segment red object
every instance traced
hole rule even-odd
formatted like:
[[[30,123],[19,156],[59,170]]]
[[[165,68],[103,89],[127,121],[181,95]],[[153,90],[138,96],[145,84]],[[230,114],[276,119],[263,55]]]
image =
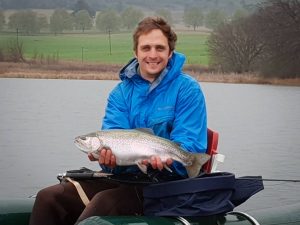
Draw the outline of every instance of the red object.
[[[218,153],[217,149],[218,145],[218,141],[219,135],[218,133],[208,128],[207,131],[207,151],[206,153],[212,157],[203,165],[202,170],[206,173],[211,173],[212,166],[213,156],[214,155]]]

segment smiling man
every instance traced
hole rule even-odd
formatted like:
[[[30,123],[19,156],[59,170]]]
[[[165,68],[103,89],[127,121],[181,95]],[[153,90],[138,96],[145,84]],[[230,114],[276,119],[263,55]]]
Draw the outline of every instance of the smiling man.
[[[162,31],[158,29],[153,30],[146,34],[141,35],[138,39],[138,45],[135,50],[135,55],[137,59],[139,64],[140,74],[144,79],[152,83],[160,74],[167,65],[169,59],[171,58],[173,51],[170,50],[167,39],[164,35]]]
[[[177,143],[186,151],[201,153],[205,152],[207,147],[207,124],[205,100],[201,89],[197,81],[181,71],[185,60],[184,55],[174,51],[177,37],[174,32],[164,19],[157,17],[147,17],[139,23],[133,35],[135,57],[120,71],[121,82],[113,89],[109,96],[104,118],[102,124],[102,129],[124,129],[147,128],[151,129],[155,135],[165,138]],[[126,185],[101,179],[97,180],[78,181],[90,201],[88,204],[84,205],[72,183],[63,181],[59,184],[43,189],[38,193],[33,210],[30,225],[41,224],[47,225],[56,224],[73,224],[91,216],[138,215],[143,214],[143,185]],[[164,163],[158,155],[153,155],[149,161],[144,160],[140,163],[149,165],[150,169],[156,173],[155,177],[161,180],[169,180],[187,178],[187,172],[184,166],[178,162],[168,158]],[[115,174],[131,175],[141,173],[137,166],[120,166],[116,164],[116,157],[113,149],[103,148],[99,150],[100,156],[98,160],[103,171]],[[89,160],[96,160],[93,156],[89,155]],[[166,170],[166,164],[172,171]],[[126,145],[124,149],[126,155]]]

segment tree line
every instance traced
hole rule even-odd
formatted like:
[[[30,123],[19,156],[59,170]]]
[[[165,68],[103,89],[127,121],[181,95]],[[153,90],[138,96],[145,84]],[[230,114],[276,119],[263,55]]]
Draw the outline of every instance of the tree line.
[[[195,7],[201,7],[205,11],[210,11],[213,9],[221,9],[227,13],[231,13],[240,8],[248,8],[262,0],[194,0],[149,0],[145,1],[137,0],[115,0],[111,1],[105,0],[79,0],[89,5],[92,10],[101,11],[109,9],[113,9],[119,12],[123,11],[130,6],[134,6],[145,11],[154,11],[160,9],[168,9],[171,11],[179,10],[183,10],[186,6]],[[77,2],[73,0],[8,0],[0,0],[0,10],[3,9],[50,9],[63,8],[69,10],[74,10],[74,4],[77,4]]]
[[[269,76],[285,78],[293,78],[300,77],[300,0],[270,0],[261,4],[256,12],[246,17],[237,18],[234,20],[223,24],[217,27],[211,34],[208,43],[211,60],[211,66],[222,72],[228,72],[243,73],[254,72],[265,76]]]
[[[15,31],[16,29],[26,35],[36,34],[40,33],[42,29],[47,30],[55,34],[62,33],[65,31],[80,30],[83,32],[95,28],[103,32],[114,31],[118,31],[122,29],[132,30],[145,15],[143,11],[132,6],[127,8],[121,12],[111,9],[104,10],[97,13],[86,4],[79,0],[74,11],[70,12],[64,9],[55,9],[49,19],[46,16],[31,10],[20,10],[10,15],[6,21],[3,11],[0,11],[0,30],[8,30]],[[245,15],[249,12],[240,9],[230,16],[225,13],[221,10],[214,9],[205,13],[203,11],[200,7],[186,7],[184,11],[182,20],[186,26],[196,30],[200,27],[204,26],[208,28],[213,29],[219,25],[241,14]],[[154,12],[154,15],[164,17],[171,25],[175,25],[174,16],[170,10],[166,9],[159,9]]]
[[[99,13],[96,18],[92,17],[87,10],[83,9],[76,12],[69,13],[66,9],[55,9],[49,19],[45,15],[41,15],[34,11],[30,10],[23,10],[17,11],[9,16],[7,23],[6,23],[3,12],[0,12],[0,30],[6,30],[17,31],[25,35],[39,34],[41,31],[43,29],[52,33],[55,34],[63,33],[65,31],[79,30],[83,32],[90,29],[94,26],[101,31],[113,31],[117,30],[122,26],[130,28],[136,24],[143,16],[143,15],[140,11],[129,8],[125,10],[121,16],[117,15],[114,11],[109,10]]]

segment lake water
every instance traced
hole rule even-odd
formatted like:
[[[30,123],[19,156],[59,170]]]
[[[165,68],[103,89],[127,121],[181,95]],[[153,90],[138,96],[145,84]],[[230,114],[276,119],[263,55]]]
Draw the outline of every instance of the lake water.
[[[56,175],[70,169],[76,169],[83,166],[98,170],[97,164],[88,160],[86,156],[74,146],[73,141],[75,136],[100,129],[108,94],[118,81],[51,80],[19,79],[0,79],[0,178],[0,198],[7,197],[26,197],[34,194],[43,187],[57,183]],[[234,173],[238,176],[253,175],[261,175],[265,178],[280,179],[293,179],[300,180],[299,166],[300,160],[300,103],[300,88],[279,86],[202,83],[201,85],[206,97],[208,116],[208,126],[219,132],[219,152],[226,155],[225,162],[217,169]],[[284,182],[264,182],[265,189],[251,198],[238,209],[246,210],[273,207],[279,204],[284,205],[300,202],[300,183]]]

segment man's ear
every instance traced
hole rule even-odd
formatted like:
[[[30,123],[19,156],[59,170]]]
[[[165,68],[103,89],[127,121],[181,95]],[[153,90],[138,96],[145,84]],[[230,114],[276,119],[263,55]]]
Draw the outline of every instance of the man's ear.
[[[135,58],[137,58],[137,51],[135,49],[133,52]]]

